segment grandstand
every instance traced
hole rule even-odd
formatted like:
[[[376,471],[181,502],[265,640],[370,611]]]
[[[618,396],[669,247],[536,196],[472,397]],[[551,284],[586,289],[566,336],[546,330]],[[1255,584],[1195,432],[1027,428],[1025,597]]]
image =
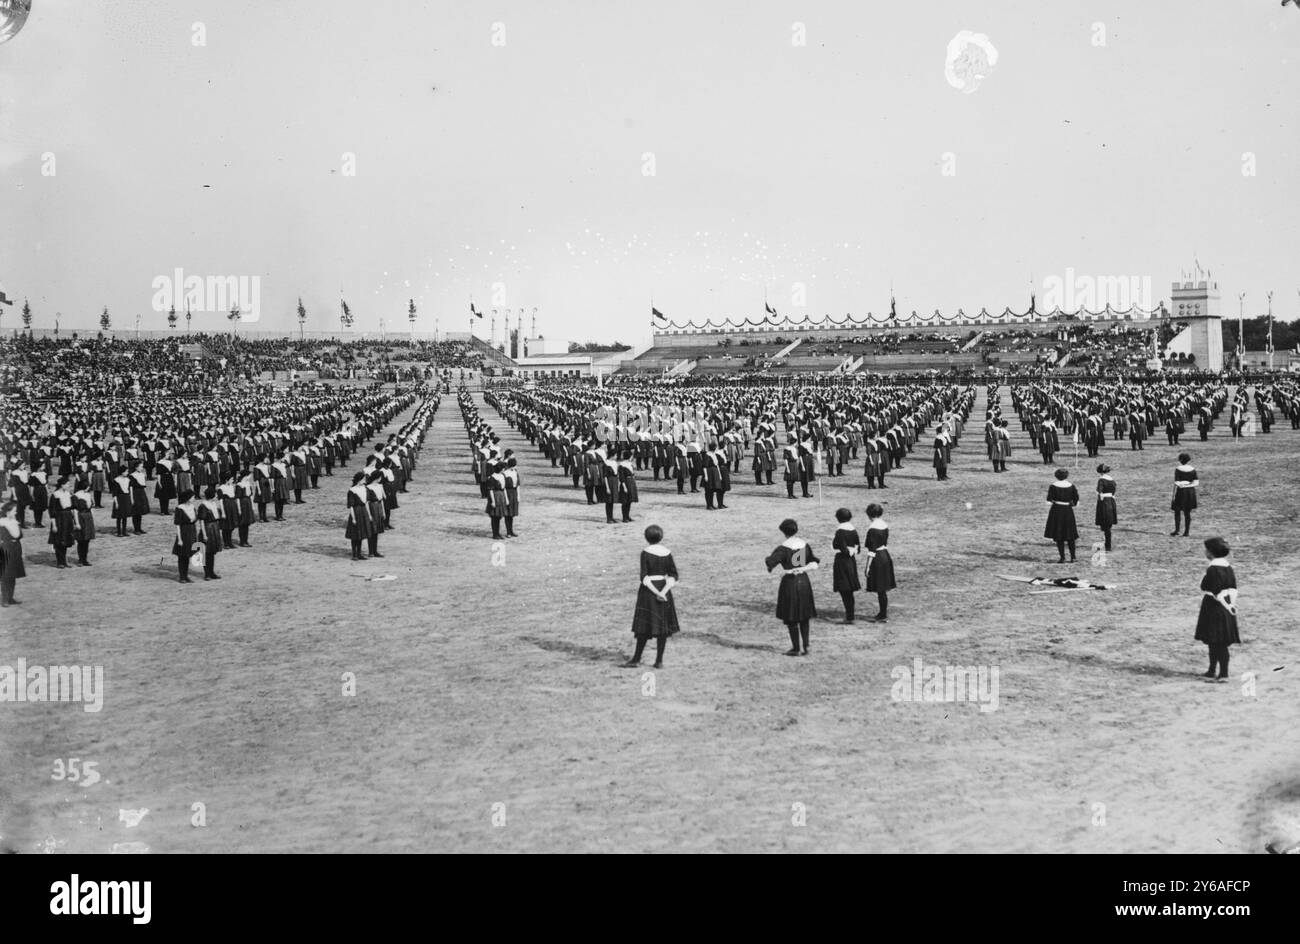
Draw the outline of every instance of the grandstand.
[[[1221,361],[1217,284],[1203,281],[1174,283],[1174,298],[1179,302],[1176,320],[1168,308],[1088,311],[1015,312],[942,315],[918,316],[835,320],[781,319],[670,322],[652,325],[652,344],[618,365],[618,375],[644,374],[699,377],[733,374],[786,374],[1049,372],[1063,376],[1146,369],[1153,355],[1172,367],[1209,366]]]

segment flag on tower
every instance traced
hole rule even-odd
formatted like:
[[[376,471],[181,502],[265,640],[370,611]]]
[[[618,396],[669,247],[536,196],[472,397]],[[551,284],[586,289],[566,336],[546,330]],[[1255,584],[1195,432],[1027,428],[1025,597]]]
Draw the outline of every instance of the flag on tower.
[[[667,316],[660,311],[656,308],[652,306],[652,317],[658,320],[667,321]]]

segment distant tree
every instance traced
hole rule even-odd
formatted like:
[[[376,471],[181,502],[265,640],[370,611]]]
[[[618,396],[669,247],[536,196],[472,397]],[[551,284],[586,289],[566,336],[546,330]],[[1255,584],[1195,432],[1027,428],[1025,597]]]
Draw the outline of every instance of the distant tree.
[[[102,330],[107,331],[111,329],[111,319],[108,308],[105,306],[100,317],[100,325]]]
[[[21,317],[24,327],[30,331],[33,316],[28,301],[25,299],[21,315]]]
[[[169,310],[167,321],[170,329],[174,330],[178,321],[178,317],[175,310],[174,305]]]

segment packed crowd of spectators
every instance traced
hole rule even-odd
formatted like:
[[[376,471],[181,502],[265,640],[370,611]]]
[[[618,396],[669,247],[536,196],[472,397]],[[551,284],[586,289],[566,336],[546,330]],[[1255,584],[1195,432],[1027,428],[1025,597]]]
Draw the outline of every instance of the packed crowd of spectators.
[[[60,397],[69,389],[107,398],[162,393],[176,395],[203,394],[251,386],[264,380],[357,379],[387,382],[430,379],[433,367],[482,369],[483,354],[461,341],[439,342],[400,340],[257,339],[227,334],[195,333],[177,337],[142,339],[107,336],[35,337],[17,332],[9,339],[0,339],[0,390],[30,399]]]

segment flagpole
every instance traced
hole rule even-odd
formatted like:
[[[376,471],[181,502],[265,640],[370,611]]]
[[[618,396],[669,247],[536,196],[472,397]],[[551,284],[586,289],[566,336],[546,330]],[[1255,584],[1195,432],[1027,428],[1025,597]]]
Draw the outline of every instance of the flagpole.
[[[1273,293],[1271,289],[1267,294],[1268,302],[1268,340],[1267,347],[1269,368],[1270,374],[1274,369],[1274,354],[1273,331],[1272,303]]]

